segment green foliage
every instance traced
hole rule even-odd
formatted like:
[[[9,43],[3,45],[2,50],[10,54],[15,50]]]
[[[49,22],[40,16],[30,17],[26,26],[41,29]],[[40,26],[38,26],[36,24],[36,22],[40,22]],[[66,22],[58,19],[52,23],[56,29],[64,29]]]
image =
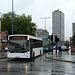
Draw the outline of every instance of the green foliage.
[[[35,35],[36,28],[36,24],[32,22],[31,23],[32,19],[32,18],[29,14],[26,18],[25,14],[19,15],[15,15],[17,14],[13,13],[13,33],[16,34],[22,34]],[[2,26],[1,24],[2,31],[6,31],[7,29],[8,33],[8,34],[12,34],[12,13],[11,12],[7,12],[9,13],[3,14],[2,19]]]

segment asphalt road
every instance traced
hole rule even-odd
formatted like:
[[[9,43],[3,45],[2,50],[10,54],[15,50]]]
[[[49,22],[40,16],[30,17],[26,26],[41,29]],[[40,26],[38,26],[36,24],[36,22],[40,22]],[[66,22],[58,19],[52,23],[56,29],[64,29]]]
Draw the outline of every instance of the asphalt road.
[[[49,54],[48,55],[51,53],[44,53],[43,55],[38,57],[33,60],[22,59],[18,59],[10,60],[6,58],[4,59],[0,59],[0,75],[75,75],[75,64],[71,63],[58,61],[45,58],[45,55]],[[63,53],[68,54],[66,52]],[[66,58],[68,58],[67,56]]]

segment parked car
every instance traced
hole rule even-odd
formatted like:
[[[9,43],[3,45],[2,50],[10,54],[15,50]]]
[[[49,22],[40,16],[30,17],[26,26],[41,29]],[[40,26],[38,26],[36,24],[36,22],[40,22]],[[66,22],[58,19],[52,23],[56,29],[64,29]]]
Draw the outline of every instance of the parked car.
[[[69,46],[63,45],[62,45],[60,50],[67,51],[69,50]]]
[[[58,48],[62,45],[57,45],[57,49],[60,49]]]
[[[56,46],[53,46],[53,49],[56,49]]]
[[[52,47],[54,48],[52,49],[56,49],[56,45]],[[60,45],[57,45],[57,49],[59,49]]]

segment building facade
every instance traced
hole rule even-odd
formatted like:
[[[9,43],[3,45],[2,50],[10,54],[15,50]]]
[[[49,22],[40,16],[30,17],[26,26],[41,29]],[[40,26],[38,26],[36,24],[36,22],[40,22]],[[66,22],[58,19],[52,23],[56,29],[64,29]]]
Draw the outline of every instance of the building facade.
[[[75,33],[75,23],[72,23],[72,37]]]
[[[55,41],[55,37],[56,35],[59,39],[59,41],[64,41],[64,13],[58,10],[54,10],[56,11],[52,12],[52,29],[53,37],[53,41]]]
[[[36,29],[36,36],[37,36],[41,33],[43,33],[43,29]]]
[[[1,31],[1,39],[0,37],[1,41],[1,47],[4,52],[6,46],[8,42],[8,32],[6,31]]]
[[[36,29],[36,35],[38,38],[39,34],[43,33],[47,33],[49,36],[49,32],[46,30],[40,29]]]

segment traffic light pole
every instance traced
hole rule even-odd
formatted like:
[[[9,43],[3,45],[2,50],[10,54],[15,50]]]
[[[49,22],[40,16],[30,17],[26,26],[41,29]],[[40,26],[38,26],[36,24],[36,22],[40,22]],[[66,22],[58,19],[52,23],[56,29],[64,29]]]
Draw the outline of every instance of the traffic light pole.
[[[52,42],[52,56],[53,54],[53,40]]]
[[[53,54],[53,34],[51,35],[52,47],[52,56]]]
[[[12,36],[13,34],[13,0],[12,1]]]
[[[57,36],[55,36],[56,48],[56,55],[57,53]]]

